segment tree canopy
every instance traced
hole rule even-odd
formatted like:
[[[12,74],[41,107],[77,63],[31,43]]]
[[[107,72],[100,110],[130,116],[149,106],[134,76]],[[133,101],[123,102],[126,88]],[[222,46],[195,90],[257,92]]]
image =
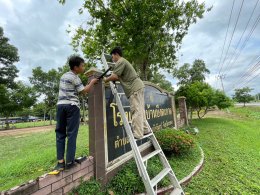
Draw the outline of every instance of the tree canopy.
[[[84,0],[83,6],[79,10],[80,15],[87,11],[92,18],[78,27],[72,40],[72,44],[76,49],[80,48],[85,55],[89,62],[93,63],[98,58],[103,50],[108,51],[115,46],[121,46],[124,51],[124,56],[133,64],[143,80],[150,80],[152,75],[148,71],[157,72],[160,67],[171,72],[176,63],[176,52],[179,48],[185,35],[186,35],[191,24],[196,23],[197,19],[202,17],[206,10],[204,2],[199,4],[197,0],[183,1],[178,0],[174,1],[170,0],[162,1],[152,0],[148,1],[132,0],[113,1],[109,0],[105,1],[97,0]],[[65,0],[58,0],[62,3],[65,3]]]
[[[14,78],[18,76],[17,75],[18,71],[16,67],[13,63],[18,62],[19,60],[18,52],[17,48],[9,43],[9,39],[8,38],[4,36],[3,28],[1,26],[0,28],[0,84],[4,84],[9,86],[10,87],[14,85]]]
[[[16,82],[14,80],[17,76],[18,71],[14,63],[19,61],[18,51],[16,47],[10,44],[8,38],[4,36],[3,29],[4,28],[0,27],[0,114],[8,119],[9,117],[24,109],[29,108],[36,102],[36,95],[34,90],[30,86],[25,85],[21,82]],[[6,120],[7,130],[9,127],[8,120]]]
[[[160,73],[155,73],[151,79],[150,81],[157,85],[161,88],[169,92],[173,92],[174,91],[174,87],[173,89],[171,82],[167,80],[166,79],[165,75],[164,75]]]
[[[204,61],[200,59],[196,59],[193,63],[192,65],[186,63],[178,69],[177,68],[174,72],[174,76],[179,80],[178,85],[184,85],[193,83],[197,81],[203,82],[205,79],[205,75],[210,73],[210,71],[208,70]]]
[[[1,94],[0,101],[0,113],[2,113],[4,117],[8,118],[9,117],[17,112],[30,107],[36,103],[37,97],[35,91],[30,87],[25,85],[21,82],[17,82],[19,83],[16,83],[16,87],[13,89],[9,89],[4,85],[0,85],[0,90]],[[7,128],[9,128],[9,125],[7,120]]]
[[[208,70],[204,61],[200,59],[196,59],[192,65],[186,63],[174,72],[174,75],[179,79],[178,85],[180,86],[176,93],[176,97],[181,96],[185,96],[186,98],[187,107],[190,109],[190,118],[192,118],[192,114],[193,110],[196,110],[198,118],[202,118],[208,111],[210,107],[216,106],[220,109],[229,108],[232,104],[232,102],[223,92],[213,89],[209,84],[205,83],[205,75],[211,72]]]
[[[52,69],[47,72],[45,72],[40,68],[42,67],[36,67],[36,68],[32,70],[32,77],[29,78],[30,81],[38,95],[43,95],[44,99],[44,102],[46,106],[47,111],[51,114],[53,109],[57,102],[58,93],[59,89],[59,84],[60,78],[62,74],[62,68],[58,69],[59,70]],[[51,119],[50,122],[51,124]]]
[[[248,103],[254,99],[254,97],[249,93],[253,90],[252,89],[248,87],[246,87],[239,89],[235,89],[235,95],[234,93],[233,97],[237,102],[244,103],[244,107],[246,102],[247,103]]]

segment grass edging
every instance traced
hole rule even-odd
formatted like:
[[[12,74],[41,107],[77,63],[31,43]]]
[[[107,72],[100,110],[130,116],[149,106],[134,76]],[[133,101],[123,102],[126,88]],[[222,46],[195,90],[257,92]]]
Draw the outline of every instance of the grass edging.
[[[195,167],[191,173],[179,181],[180,185],[184,186],[188,184],[194,176],[195,176],[201,171],[204,164],[204,153],[201,147],[199,146],[200,151],[201,155],[201,159],[197,166]],[[158,189],[157,192],[157,194],[163,194],[165,193],[173,190],[173,186],[171,184],[170,186]],[[145,195],[145,193],[141,193],[143,194],[137,194],[140,195]]]

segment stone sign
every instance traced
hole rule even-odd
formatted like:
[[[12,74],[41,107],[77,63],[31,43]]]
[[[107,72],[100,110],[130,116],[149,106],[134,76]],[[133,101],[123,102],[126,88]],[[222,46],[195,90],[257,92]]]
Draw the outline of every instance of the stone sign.
[[[131,151],[131,147],[126,133],[124,129],[123,122],[119,111],[116,104],[115,99],[109,86],[105,89],[106,109],[107,133],[108,167],[115,160],[119,157]],[[154,131],[162,129],[170,126],[170,127],[174,126],[173,116],[172,101],[172,97],[167,94],[168,93],[163,92],[152,84],[146,83],[144,92],[146,117],[150,125]],[[129,122],[132,120],[130,110],[129,101],[124,94],[123,90],[120,84],[117,84],[117,89],[120,94],[122,103],[124,109]],[[147,139],[138,141],[139,146],[147,142]]]
[[[95,177],[105,184],[115,175],[122,165],[133,157],[129,141],[124,129],[120,113],[118,110],[114,97],[109,86],[105,86],[103,82],[98,82],[88,95],[89,117],[89,155],[94,157],[94,173]],[[152,83],[145,82],[145,105],[146,117],[150,125],[154,131],[169,127],[176,127],[176,117],[175,102],[173,96],[169,95]],[[121,93],[121,100],[125,110],[128,119],[131,121],[131,116],[129,102],[123,93],[121,86],[117,83],[118,92]],[[151,143],[147,140],[138,141],[139,148],[143,156],[152,150]],[[92,69],[88,71],[86,75],[88,76],[90,80],[101,75],[102,71]]]

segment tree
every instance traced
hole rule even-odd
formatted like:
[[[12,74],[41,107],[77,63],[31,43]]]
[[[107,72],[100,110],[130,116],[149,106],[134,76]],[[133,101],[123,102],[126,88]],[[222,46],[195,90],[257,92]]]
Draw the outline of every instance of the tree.
[[[164,75],[159,73],[155,73],[151,79],[150,81],[157,85],[161,88],[169,92],[173,92],[174,90],[172,86],[171,82],[167,81],[165,76]]]
[[[8,86],[8,87],[12,87],[15,85],[14,80],[15,76],[16,78],[17,76],[18,71],[15,65],[12,64],[19,61],[18,51],[17,48],[7,42],[9,42],[9,40],[8,38],[4,36],[3,29],[4,28],[0,27],[0,84],[4,84]]]
[[[179,80],[178,85],[184,85],[193,83],[196,81],[203,82],[205,79],[205,74],[209,74],[210,72],[206,67],[206,65],[204,61],[200,59],[197,59],[193,62],[192,67],[190,64],[186,63],[178,69],[174,71],[174,76]]]
[[[233,104],[231,99],[227,96],[225,95],[223,91],[217,90],[216,90],[214,95],[213,98],[214,105],[216,105],[220,110],[223,109],[230,107]]]
[[[214,97],[214,91],[210,86],[209,84],[203,82],[195,81],[195,82],[189,85],[187,94],[187,100],[188,98],[191,105],[190,106],[197,111],[197,115],[199,119],[200,118],[204,117],[210,107],[214,106],[213,95]],[[200,112],[203,111],[202,113]]]
[[[228,108],[232,105],[232,101],[222,92],[218,90],[214,90],[210,85],[204,82],[196,81],[188,85],[184,85],[179,88],[176,94],[177,97],[181,96],[185,96],[186,97],[186,101],[187,107],[189,107],[191,111],[190,119],[192,119],[192,110],[196,110],[198,118],[203,118],[207,113],[210,107],[216,106],[220,109]]]
[[[50,124],[52,124],[52,113],[55,106],[57,102],[58,93],[59,89],[59,84],[60,78],[62,74],[62,68],[59,68],[58,71],[54,69],[49,70],[48,72],[44,72],[41,68],[42,67],[36,67],[32,72],[32,77],[29,78],[30,81],[38,95],[43,95],[44,97],[44,102],[46,106],[47,112],[49,112],[50,116]]]
[[[179,48],[184,36],[186,35],[191,24],[196,23],[198,18],[202,18],[205,11],[205,3],[200,3],[196,0],[192,0],[188,2],[178,0],[174,1],[167,0],[165,1],[149,0],[151,1],[129,0],[115,1],[109,0],[105,1],[97,0],[84,0],[83,7],[78,10],[81,15],[86,9],[91,17],[86,26],[79,26],[72,40],[72,44],[75,49],[81,48],[89,62],[92,63],[99,57],[103,49],[107,51],[116,46],[120,45],[124,50],[124,56],[133,64],[143,80],[149,80],[148,75],[149,71],[153,72],[157,72],[160,67],[171,72],[176,63],[176,52]],[[65,0],[58,0],[62,3],[65,3]]]
[[[30,87],[25,85],[21,82],[17,82],[15,89],[9,89],[4,85],[0,85],[1,96],[0,101],[0,114],[1,112],[5,118],[6,116],[6,128],[9,129],[9,123],[8,118],[13,114],[26,108],[28,108],[35,104],[37,97],[35,91]]]
[[[190,119],[192,119],[193,108],[194,109],[195,108],[194,103],[191,98],[188,98],[190,94],[188,94],[190,91],[190,85],[196,82],[201,82],[202,84],[205,80],[205,74],[209,74],[210,72],[206,67],[206,65],[204,61],[200,59],[196,59],[193,63],[192,65],[186,63],[178,69],[175,70],[173,74],[179,81],[178,84],[180,86],[177,92],[176,93],[176,97],[181,96],[185,96],[186,98],[187,108],[189,108],[190,112]]]
[[[8,43],[9,39],[5,37],[3,32],[3,28],[0,27],[0,112],[6,119],[6,128],[9,129],[9,123],[8,118],[13,115],[17,112],[30,107],[34,104],[36,100],[36,96],[34,92],[31,87],[25,85],[21,82],[15,82],[14,80],[17,75],[18,71],[16,67],[13,63],[19,61],[18,51],[16,47]]]
[[[255,96],[255,100],[257,103],[260,99],[260,93],[257,93]]]
[[[30,116],[30,115],[34,115],[33,114],[31,107],[27,108],[25,108],[21,110],[16,112],[15,115],[18,116],[26,118]]]
[[[234,99],[240,103],[244,103],[244,107],[245,107],[245,103],[249,103],[250,101],[254,99],[254,97],[253,96],[249,94],[252,90],[252,89],[248,87],[246,87],[239,89],[235,89],[235,95],[233,95],[233,99]]]
[[[34,116],[41,117],[43,117],[45,121],[46,113],[47,113],[47,109],[46,106],[44,102],[40,102],[40,103],[35,104],[33,107],[32,111]]]

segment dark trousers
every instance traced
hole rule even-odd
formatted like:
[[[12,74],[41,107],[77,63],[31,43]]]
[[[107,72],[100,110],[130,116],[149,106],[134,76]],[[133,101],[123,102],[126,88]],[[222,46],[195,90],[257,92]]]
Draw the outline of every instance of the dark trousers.
[[[62,104],[57,106],[57,118],[56,131],[55,129],[56,135],[56,141],[57,159],[60,160],[64,159],[65,148],[66,136],[67,138],[67,145],[66,162],[68,163],[74,161],[75,157],[76,147],[76,142],[80,121],[80,110],[76,105]]]

